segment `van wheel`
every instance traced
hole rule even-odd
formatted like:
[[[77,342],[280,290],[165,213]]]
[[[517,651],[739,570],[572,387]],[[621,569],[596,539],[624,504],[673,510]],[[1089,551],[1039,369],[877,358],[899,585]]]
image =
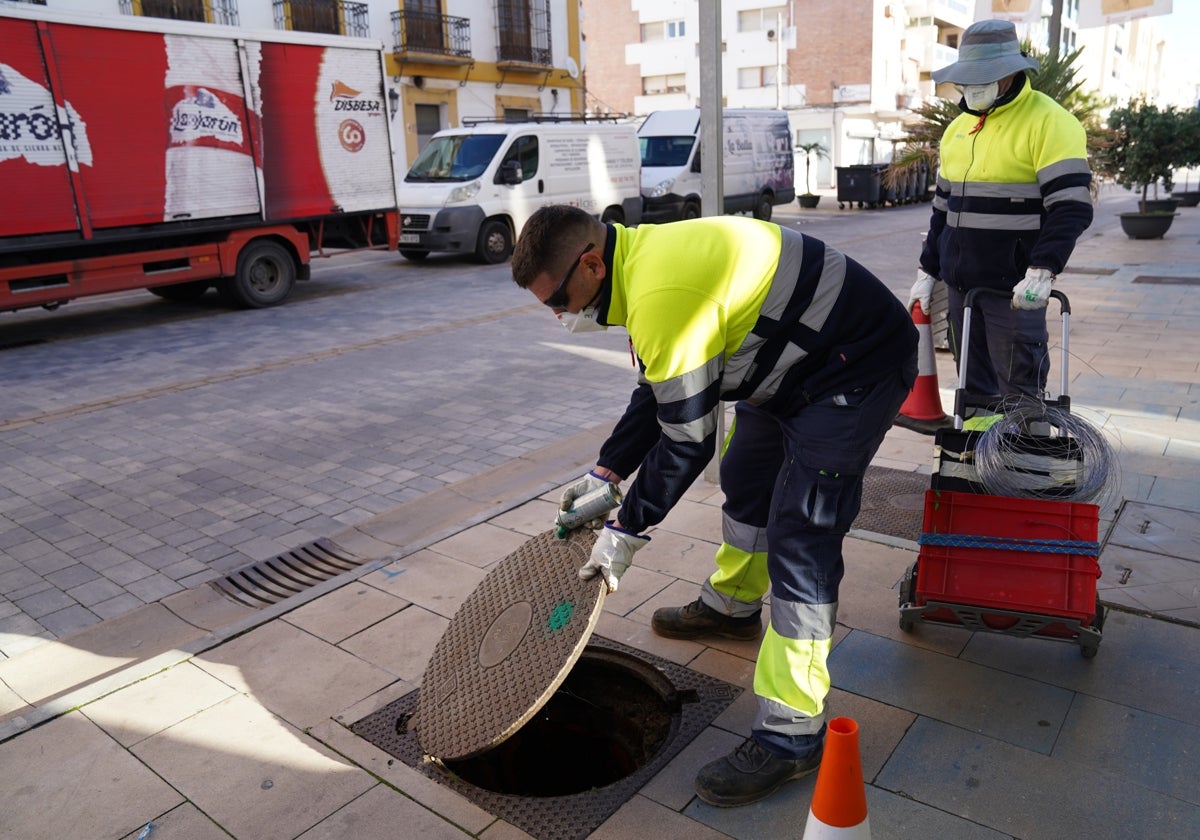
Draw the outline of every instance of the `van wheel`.
[[[506,261],[511,254],[513,246],[511,230],[505,221],[497,219],[492,219],[485,222],[480,229],[476,251],[477,259],[486,264],[498,264]]]
[[[250,243],[239,254],[235,277],[225,279],[221,285],[222,297],[242,308],[263,308],[273,306],[283,302],[291,292],[296,278],[296,267],[292,257],[286,248],[276,242],[264,240]]]
[[[608,207],[603,213],[601,217],[602,222],[607,223],[624,224],[625,218],[623,210],[618,207]]]
[[[680,217],[681,220],[686,220],[698,218],[701,216],[701,208],[697,203],[689,201],[685,203],[682,209]]]
[[[771,220],[773,206],[769,194],[763,192],[759,197],[754,209],[753,214],[756,219],[767,221]]]
[[[404,249],[400,249],[400,254],[408,260],[416,262],[425,260],[429,256],[429,251],[417,249]]]
[[[176,302],[195,302],[202,298],[211,286],[211,282],[206,280],[195,281],[148,288],[151,293],[165,300]]]

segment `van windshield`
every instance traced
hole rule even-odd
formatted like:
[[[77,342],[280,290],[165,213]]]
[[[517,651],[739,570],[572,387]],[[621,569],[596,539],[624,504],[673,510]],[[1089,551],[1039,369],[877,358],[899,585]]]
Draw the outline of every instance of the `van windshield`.
[[[684,166],[687,162],[696,138],[687,134],[682,136],[647,136],[639,137],[639,141],[642,166],[651,167]]]
[[[406,182],[455,181],[465,181],[477,178],[482,174],[505,138],[504,134],[472,134],[433,137],[422,150],[405,177]]]

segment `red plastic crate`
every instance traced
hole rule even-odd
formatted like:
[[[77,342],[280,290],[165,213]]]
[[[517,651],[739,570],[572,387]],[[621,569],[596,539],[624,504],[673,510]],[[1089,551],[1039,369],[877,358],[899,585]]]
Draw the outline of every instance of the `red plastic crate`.
[[[916,582],[916,604],[935,601],[981,607],[983,621],[997,630],[1017,621],[1010,616],[987,616],[986,608],[990,608],[1067,618],[1089,625],[1095,616],[1096,582],[1100,575],[1098,557],[1085,553],[1048,553],[1024,549],[1020,540],[1097,542],[1098,506],[1081,503],[996,496],[930,489],[926,491],[923,530],[927,534],[993,538],[1006,547],[978,547],[959,545],[921,545]],[[954,620],[949,610],[941,609],[922,616],[934,620]],[[1046,630],[1046,635],[1068,635],[1071,631],[1065,627]]]

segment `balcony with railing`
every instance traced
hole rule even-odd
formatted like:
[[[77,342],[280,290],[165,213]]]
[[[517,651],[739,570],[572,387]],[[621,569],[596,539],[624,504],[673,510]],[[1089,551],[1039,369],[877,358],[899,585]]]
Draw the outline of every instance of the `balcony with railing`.
[[[496,8],[498,41],[497,46],[497,66],[504,70],[525,70],[544,71],[552,67],[552,53],[550,39],[550,17],[549,0],[498,0]]]
[[[444,15],[430,12],[403,9],[391,13],[393,29],[393,51],[398,61],[419,61],[428,63],[460,65],[472,63],[470,22],[469,18]]]
[[[157,0],[120,0],[119,5],[120,12],[125,15],[213,23],[222,25],[237,26],[239,22],[238,10],[236,0]]]
[[[366,3],[343,0],[273,0],[275,29],[363,37],[370,37],[368,7]]]

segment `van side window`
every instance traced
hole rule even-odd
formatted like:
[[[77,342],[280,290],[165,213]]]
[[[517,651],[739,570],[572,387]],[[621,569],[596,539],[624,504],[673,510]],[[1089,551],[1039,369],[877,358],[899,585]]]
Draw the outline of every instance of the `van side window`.
[[[690,168],[692,172],[701,172],[701,150],[699,141],[697,141],[692,164]]]
[[[501,165],[510,161],[515,161],[520,165],[522,173],[522,181],[527,181],[536,176],[538,167],[539,149],[537,136],[527,135],[517,138],[507,151]]]

